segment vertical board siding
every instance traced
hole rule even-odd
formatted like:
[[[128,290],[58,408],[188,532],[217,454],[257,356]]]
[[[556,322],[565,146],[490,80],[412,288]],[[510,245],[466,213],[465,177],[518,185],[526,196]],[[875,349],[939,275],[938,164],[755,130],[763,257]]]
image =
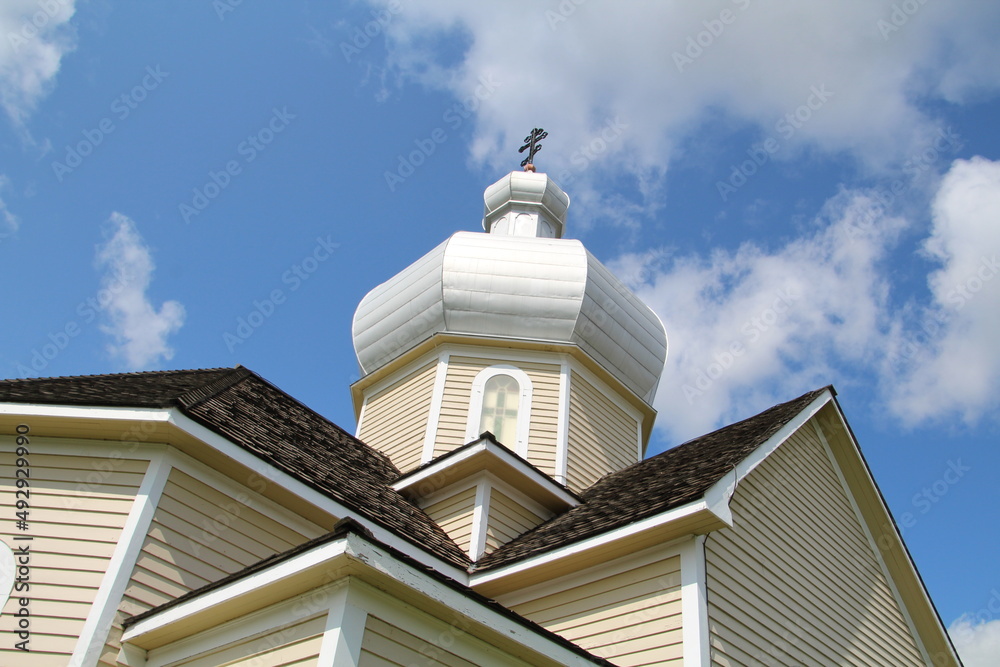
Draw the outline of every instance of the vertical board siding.
[[[148,464],[145,460],[35,454],[29,444],[28,531],[18,530],[15,523],[17,494],[15,471],[14,438],[4,437],[0,460],[0,531],[6,544],[16,551],[19,545],[30,544],[30,589],[26,593],[13,591],[0,616],[0,634],[4,639],[0,649],[0,664],[31,664],[39,667],[64,666],[74,649],[120,537]],[[15,650],[18,600],[22,595],[30,599],[30,654]],[[32,536],[31,542],[12,540],[16,536]]]
[[[603,476],[637,462],[638,452],[638,422],[579,374],[573,372],[570,381],[570,406],[568,436],[567,485],[575,491],[583,491]]]
[[[282,628],[203,653],[193,658],[171,663],[168,667],[283,667],[316,665],[321,647],[326,621],[326,614],[286,626]]]
[[[436,501],[424,508],[425,513],[443,529],[458,545],[463,551],[468,552],[471,543],[473,515],[476,495],[476,487],[475,486]]]
[[[821,441],[807,423],[739,484],[731,502],[735,526],[711,534],[705,545],[712,661],[714,665],[773,664],[847,665],[923,665],[923,660],[869,541]]]
[[[435,456],[441,455],[466,443],[466,432],[473,382],[477,374],[484,369],[499,364],[512,365],[525,372],[531,381],[533,389],[528,442],[528,460],[547,474],[554,475],[558,432],[560,369],[559,365],[533,362],[515,362],[457,356],[450,356],[442,404],[435,441]],[[514,448],[511,443],[503,443],[510,448]]]
[[[484,553],[488,553],[530,529],[542,523],[545,518],[539,516],[497,489],[492,487],[490,491],[489,514],[487,518],[486,547]]]
[[[518,613],[579,645],[595,654],[623,667],[634,667],[643,665],[682,664],[682,629],[680,557],[673,556],[633,567],[627,567],[610,563],[597,569],[578,584],[569,583],[556,592],[544,593],[533,599],[515,604],[511,608]]]
[[[280,516],[269,516],[254,508],[264,505],[259,495],[245,487],[239,495],[242,502],[175,468],[170,473],[121,604],[119,614],[134,615],[164,603],[189,591],[212,582],[276,553],[287,550],[323,533],[318,525],[306,535],[283,524]],[[119,617],[106,645],[102,664],[114,665],[121,637]]]
[[[365,400],[363,418],[358,431],[359,439],[387,455],[401,472],[406,472],[420,465],[424,438],[429,419],[437,364],[436,360],[423,366],[396,383]]]

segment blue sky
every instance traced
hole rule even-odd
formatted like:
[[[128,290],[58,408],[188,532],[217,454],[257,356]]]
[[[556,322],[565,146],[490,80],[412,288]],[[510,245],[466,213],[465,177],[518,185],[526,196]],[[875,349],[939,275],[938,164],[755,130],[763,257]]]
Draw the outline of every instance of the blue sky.
[[[651,453],[831,382],[930,592],[970,664],[1000,647],[998,390],[1000,386],[1000,265],[1000,45],[1000,5],[969,0],[946,3],[848,1],[819,7],[736,0],[694,3],[505,2],[199,3],[9,0],[0,9],[0,249],[0,369],[7,378],[244,364],[349,430],[355,425],[347,387],[359,377],[350,339],[351,316],[364,294],[458,230],[480,230],[483,188],[518,165],[520,140],[536,125],[551,132],[535,162],[571,194],[568,235],[580,239],[653,307],[665,323],[671,348],[655,405],[659,412]]]

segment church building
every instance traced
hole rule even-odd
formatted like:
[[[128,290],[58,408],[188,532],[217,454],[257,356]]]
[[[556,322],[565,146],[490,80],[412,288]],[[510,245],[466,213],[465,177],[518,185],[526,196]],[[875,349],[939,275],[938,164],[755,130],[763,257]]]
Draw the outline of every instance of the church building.
[[[0,393],[0,665],[50,667],[493,665],[718,665],[960,665],[955,652],[830,386],[816,390],[645,459],[655,414],[652,404],[669,346],[660,319],[577,240],[564,237],[570,197],[545,173],[511,172],[486,189],[482,232],[458,232],[364,297],[353,318],[353,341],[362,376],[351,388],[358,426],[352,435],[245,367],[1,381]]]

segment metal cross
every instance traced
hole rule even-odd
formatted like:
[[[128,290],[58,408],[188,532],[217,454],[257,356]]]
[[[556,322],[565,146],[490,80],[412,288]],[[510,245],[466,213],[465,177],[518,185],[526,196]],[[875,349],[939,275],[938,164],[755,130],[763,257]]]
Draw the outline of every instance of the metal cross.
[[[527,148],[528,152],[528,156],[521,162],[521,166],[524,167],[529,164],[533,164],[533,158],[536,153],[540,151],[542,147],[539,142],[547,137],[548,133],[541,128],[534,128],[528,136],[524,138],[525,145],[520,148],[518,152],[523,153]]]

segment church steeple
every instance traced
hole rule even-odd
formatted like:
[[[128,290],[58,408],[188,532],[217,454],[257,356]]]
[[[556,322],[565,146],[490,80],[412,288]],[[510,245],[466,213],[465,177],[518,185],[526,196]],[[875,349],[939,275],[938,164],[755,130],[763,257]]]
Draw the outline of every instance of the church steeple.
[[[355,348],[363,376],[352,388],[361,439],[386,453],[404,473],[477,439],[483,431],[491,431],[500,444],[570,489],[580,491],[604,475],[641,459],[655,413],[651,404],[667,352],[666,335],[658,317],[576,240],[563,238],[570,198],[547,174],[527,171],[509,173],[485,189],[483,233],[458,232],[393,278],[372,290],[358,306],[353,327]]]

